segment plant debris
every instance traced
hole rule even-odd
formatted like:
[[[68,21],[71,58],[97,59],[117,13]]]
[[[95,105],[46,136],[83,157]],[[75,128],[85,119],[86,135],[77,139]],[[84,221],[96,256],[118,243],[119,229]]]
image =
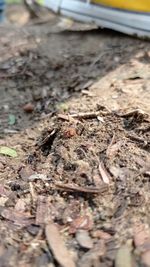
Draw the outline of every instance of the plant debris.
[[[1,211],[1,216],[6,219],[12,221],[17,225],[19,225],[23,227],[23,226],[32,225],[30,224],[34,223],[34,217],[27,213],[20,212],[17,210],[7,209],[3,209],[2,213]]]
[[[93,242],[89,235],[87,231],[83,230],[78,230],[76,234],[76,239],[80,246],[87,249],[91,249],[93,246]]]
[[[75,267],[75,263],[72,258],[71,255],[65,246],[63,241],[61,237],[57,228],[57,226],[52,223],[47,225],[45,231],[46,237],[48,244],[49,247],[54,256],[56,261],[58,262],[60,266],[65,267]]]
[[[17,24],[22,20],[21,25],[1,25],[0,74],[1,79],[0,88],[1,95],[0,104],[0,265],[10,267],[14,266],[37,267],[122,267],[149,266],[150,258],[149,248],[150,236],[149,210],[150,196],[149,192],[150,164],[150,110],[149,69],[150,55],[148,42],[102,30],[74,31],[69,21],[61,21],[60,17],[41,7],[39,11],[48,14],[47,22],[30,19],[28,12],[22,5],[7,5],[11,19],[15,19]],[[22,26],[25,20],[27,25]],[[65,28],[62,27],[65,22]]]
[[[130,247],[126,245],[125,245],[121,247],[120,248],[117,253],[115,263],[115,267],[134,267],[134,265],[133,261]]]
[[[140,254],[141,254],[142,262],[146,266],[150,266],[150,230],[145,225],[141,224],[137,224],[134,229],[134,242],[137,249]]]
[[[111,178],[104,166],[104,165],[101,161],[99,164],[99,171],[103,181],[105,184],[109,184],[111,179]]]
[[[99,188],[97,187],[83,187],[71,184],[65,184],[59,183],[55,183],[55,185],[57,189],[71,192],[76,192],[89,193],[93,194],[104,193],[106,190],[107,192],[108,187],[104,184],[102,184]]]
[[[5,146],[0,146],[0,154],[12,157],[14,158],[17,157],[17,153],[16,150]]]

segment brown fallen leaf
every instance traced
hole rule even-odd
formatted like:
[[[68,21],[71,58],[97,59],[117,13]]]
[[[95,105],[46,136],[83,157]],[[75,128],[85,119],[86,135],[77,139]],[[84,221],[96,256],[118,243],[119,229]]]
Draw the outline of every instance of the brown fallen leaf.
[[[77,230],[81,229],[89,231],[90,230],[93,228],[93,221],[91,217],[87,215],[83,215],[85,216],[80,216],[73,220],[70,225],[69,232],[71,234],[73,234],[77,232]]]
[[[8,197],[11,193],[12,192],[8,190],[4,188],[4,187],[1,183],[0,185],[0,196],[4,197]]]
[[[45,229],[45,232],[48,245],[55,259],[61,267],[75,267],[75,264],[69,253],[69,252],[65,246],[65,245],[60,235],[57,226],[53,223],[51,223],[47,225]]]
[[[37,204],[36,217],[36,225],[39,225],[50,222],[51,221],[50,210],[50,205],[49,198],[44,196],[38,196]]]
[[[76,239],[80,246],[87,249],[91,249],[93,246],[93,242],[90,236],[89,235],[88,231],[84,230],[78,230],[76,234]]]
[[[134,228],[134,243],[137,249],[141,254],[142,263],[146,265],[146,266],[150,266],[150,229],[145,226],[147,225],[141,224],[137,224]]]
[[[129,246],[125,245],[124,245],[121,247],[120,248],[117,253],[115,261],[115,267],[133,267],[136,265],[134,265],[131,253],[131,248]]]
[[[102,186],[98,187],[83,187],[71,184],[67,183],[69,184],[57,183],[59,182],[55,183],[56,188],[57,190],[61,190],[73,192],[78,192],[87,193],[96,194],[106,192],[104,191],[108,190],[108,186],[104,183],[100,185]]]
[[[20,212],[15,210],[13,210],[9,208],[8,209],[4,209],[1,213],[1,216],[6,219],[11,221],[15,223],[14,224],[22,226],[26,226],[34,223],[34,217],[27,213]]]
[[[25,212],[26,206],[26,204],[24,200],[20,199],[19,198],[15,206],[15,210],[19,212]]]
[[[99,165],[99,171],[103,181],[105,184],[109,184],[111,179],[111,178],[104,165],[103,162],[100,162]]]
[[[101,230],[95,230],[97,231],[93,231],[92,236],[94,238],[96,238],[106,240],[110,240],[112,237],[110,234]]]

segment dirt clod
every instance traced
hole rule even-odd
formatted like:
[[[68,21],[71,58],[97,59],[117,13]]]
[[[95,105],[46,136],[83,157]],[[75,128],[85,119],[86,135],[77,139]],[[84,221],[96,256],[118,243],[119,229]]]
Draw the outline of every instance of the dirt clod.
[[[28,113],[32,113],[34,110],[34,105],[31,103],[29,103],[23,106],[23,110]]]

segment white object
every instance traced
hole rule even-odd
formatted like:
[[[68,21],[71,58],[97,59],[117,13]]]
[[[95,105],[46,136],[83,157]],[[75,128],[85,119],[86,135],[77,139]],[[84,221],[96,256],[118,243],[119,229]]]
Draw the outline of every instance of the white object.
[[[91,4],[89,0],[44,0],[44,5],[54,11],[61,14],[83,22],[90,23],[94,23],[99,26],[103,28],[107,28],[119,31],[119,32],[123,32],[127,34],[143,37],[150,37],[150,13],[143,12],[145,13],[127,11],[108,7],[103,6],[99,5]]]

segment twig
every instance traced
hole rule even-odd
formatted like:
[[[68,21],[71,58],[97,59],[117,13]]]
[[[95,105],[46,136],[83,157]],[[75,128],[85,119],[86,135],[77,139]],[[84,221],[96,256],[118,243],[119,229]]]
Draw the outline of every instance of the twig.
[[[122,113],[118,114],[120,113],[116,113],[116,115],[120,117],[127,118],[132,116],[136,116],[142,118],[144,121],[149,122],[150,122],[149,115],[149,114],[140,109],[136,109],[125,113],[120,114]]]
[[[109,49],[107,50],[96,57],[92,63],[91,63],[87,72],[87,77],[91,71],[96,63],[97,63],[101,60],[103,56],[107,55],[107,54],[109,51]]]
[[[145,138],[141,138],[141,137],[129,134],[128,133],[127,138],[128,138],[134,141],[142,143],[145,145],[149,145],[150,143],[150,141],[146,140],[143,139]]]
[[[108,190],[108,186],[105,184],[103,184],[99,187],[84,187],[71,184],[65,184],[59,183],[55,183],[56,188],[59,190],[69,191],[72,192],[72,191],[75,192],[80,192],[87,193],[96,194],[106,192],[104,191]]]
[[[57,132],[58,134],[58,129],[53,129],[50,131],[51,132],[47,134],[46,137],[45,136],[42,140],[38,141],[37,145],[39,146],[37,147],[42,147],[44,145],[49,142],[49,143],[53,141],[55,139]]]
[[[111,179],[111,178],[104,165],[103,162],[100,162],[99,165],[99,171],[103,181],[105,184],[109,184]]]
[[[35,203],[37,198],[35,192],[32,182],[29,182],[30,192],[33,204]]]
[[[72,117],[71,115],[67,114],[68,115],[64,114],[58,114],[57,116],[58,118],[63,120],[66,121],[75,121]]]
[[[136,131],[144,133],[150,131],[150,125],[149,125],[146,127],[136,128]]]
[[[97,118],[100,114],[100,113],[98,110],[97,112],[92,112],[80,113],[69,115],[73,118],[86,119],[88,119]]]
[[[94,112],[95,111],[91,112],[82,112],[74,114],[69,114],[69,116],[73,117],[71,118],[84,119],[92,119],[97,118],[101,115],[107,115],[111,113],[111,109],[110,111],[107,107],[100,105],[98,105],[98,110]]]
[[[110,151],[115,142],[115,137],[116,137],[115,133],[114,133],[110,143],[107,148],[106,153],[107,157],[109,155],[109,151]]]
[[[119,113],[121,114],[117,113],[118,116],[123,117],[129,117],[135,115],[142,114],[142,115],[146,114],[143,110],[137,109],[133,110],[132,110],[128,112],[124,113]]]
[[[51,117],[52,117],[53,113],[53,112],[46,114],[41,116],[40,119],[40,120],[47,119]],[[39,120],[39,118],[35,119],[38,120]]]

